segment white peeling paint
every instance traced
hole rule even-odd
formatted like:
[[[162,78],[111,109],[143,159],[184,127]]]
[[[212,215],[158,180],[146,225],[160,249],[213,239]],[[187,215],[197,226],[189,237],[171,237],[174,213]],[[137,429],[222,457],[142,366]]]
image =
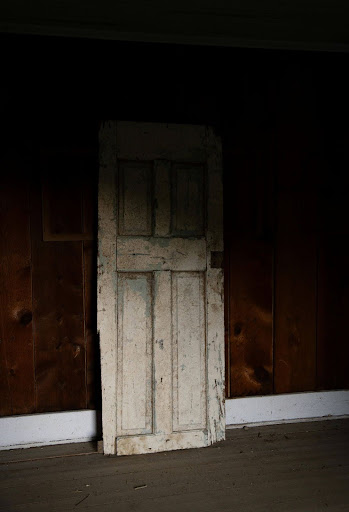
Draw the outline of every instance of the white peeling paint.
[[[107,122],[101,130],[101,154],[99,204],[99,243],[98,320],[101,347],[104,453],[109,454],[143,453],[208,445],[224,438],[224,348],[223,269],[211,269],[211,251],[223,251],[223,222],[221,146],[211,129],[201,126],[114,122]]]

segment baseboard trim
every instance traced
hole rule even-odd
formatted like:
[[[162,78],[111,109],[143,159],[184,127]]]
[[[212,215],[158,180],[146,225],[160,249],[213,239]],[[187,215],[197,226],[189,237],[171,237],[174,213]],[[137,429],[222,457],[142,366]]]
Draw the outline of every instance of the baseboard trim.
[[[256,425],[282,423],[338,418],[349,416],[349,390],[342,390],[338,391],[330,391],[276,395],[230,399],[226,400],[226,422],[227,428],[237,428],[243,425]],[[0,450],[4,450],[70,443],[86,442],[101,438],[101,431],[100,412],[93,410],[84,410],[6,417],[0,418]]]
[[[17,448],[26,448],[40,446],[45,446],[59,444],[85,442],[97,439],[101,431],[98,411],[92,410],[82,410],[80,411],[71,411],[29,415],[13,416],[0,418],[0,450],[5,450]]]
[[[261,424],[316,419],[322,419],[345,416],[349,415],[349,390],[340,390],[338,391],[329,391],[275,395],[230,399],[226,400],[226,425],[228,426],[253,424],[257,423]]]

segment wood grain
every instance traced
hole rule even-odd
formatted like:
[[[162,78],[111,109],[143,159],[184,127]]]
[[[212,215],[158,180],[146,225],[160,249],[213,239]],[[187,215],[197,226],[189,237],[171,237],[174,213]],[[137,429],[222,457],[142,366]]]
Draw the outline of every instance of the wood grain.
[[[81,409],[86,407],[85,366],[85,349],[83,303],[84,298],[82,260],[82,242],[42,242],[42,227],[40,183],[36,182],[32,194],[32,263],[33,295],[34,299],[33,308],[36,372],[36,390],[37,412],[57,411],[64,410]]]
[[[225,254],[226,348],[226,361],[229,366],[229,382],[227,386],[228,397],[237,397],[241,396],[273,393],[273,334],[272,330],[273,254],[272,234],[273,228],[273,192],[272,175],[273,169],[270,163],[270,139],[261,140],[252,147],[248,147],[248,141],[244,139],[241,146],[225,152]]]
[[[91,241],[83,241],[84,286],[84,307],[85,329],[86,363],[86,408],[91,409],[95,408],[100,409],[101,405],[101,385],[100,362],[100,357],[97,333],[96,319],[97,307],[97,283],[96,266],[97,250],[96,243]]]
[[[273,393],[272,319],[272,250],[268,244],[263,247],[261,243],[246,243],[234,244],[234,239],[227,248],[229,252],[229,289],[230,359],[230,397]]]
[[[277,393],[315,390],[316,370],[316,205],[315,177],[316,167],[307,154],[311,145],[311,141],[306,131],[307,127],[297,105],[294,113],[288,112],[290,124],[280,126],[278,137],[277,170],[277,220],[275,266],[275,313],[274,388]]]
[[[93,166],[93,153],[72,148],[65,148],[61,150],[46,150],[42,155],[41,160],[44,168],[49,170],[48,174],[43,175],[42,184],[43,226],[44,241],[72,241],[93,239],[93,206],[91,209],[91,200],[93,196],[91,188],[91,172],[96,170]]]
[[[30,227],[28,184],[24,168],[26,164],[15,159],[2,163],[2,171],[6,170],[6,178],[0,178],[0,339],[0,415],[24,414],[34,412],[35,408],[33,346],[32,321],[31,266]]]

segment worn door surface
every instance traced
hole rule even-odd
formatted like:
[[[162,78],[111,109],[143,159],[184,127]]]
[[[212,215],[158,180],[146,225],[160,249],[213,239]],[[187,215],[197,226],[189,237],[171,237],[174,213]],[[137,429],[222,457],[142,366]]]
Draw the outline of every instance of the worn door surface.
[[[105,453],[122,455],[206,446],[225,437],[224,388],[224,337],[222,251],[222,187],[220,143],[210,128],[198,126],[116,122],[105,122],[100,131],[98,303],[98,325],[100,337],[103,405],[103,444]]]

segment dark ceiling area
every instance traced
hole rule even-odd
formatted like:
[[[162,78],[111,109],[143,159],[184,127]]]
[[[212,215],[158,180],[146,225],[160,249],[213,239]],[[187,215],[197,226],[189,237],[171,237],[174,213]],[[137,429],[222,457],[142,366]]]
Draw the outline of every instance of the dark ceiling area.
[[[238,130],[242,117],[251,116],[251,127],[261,122],[265,127],[272,122],[280,90],[288,87],[292,98],[292,91],[303,90],[304,101],[317,103],[313,114],[327,119],[333,131],[346,124],[348,73],[348,56],[344,53],[314,52],[230,48],[93,40],[36,36],[0,35],[0,41],[3,51],[1,90],[1,116],[5,133],[10,132],[10,126],[25,128],[26,136],[30,136],[34,126],[52,125],[52,119],[60,120],[66,131],[73,130],[73,119],[86,120],[99,120],[108,118],[170,122],[207,123],[215,125],[218,129],[227,123]],[[44,128],[42,136],[49,137],[51,133]],[[270,108],[264,108],[269,101]]]
[[[348,1],[342,0],[214,0],[203,0],[199,2],[192,0],[179,0],[168,2],[157,0],[115,0],[85,1],[53,0],[49,2],[34,0],[27,2],[20,0],[2,0],[0,8],[0,32],[9,33],[91,38],[131,41],[224,46],[344,51],[348,51],[349,43],[348,21],[349,17]]]

